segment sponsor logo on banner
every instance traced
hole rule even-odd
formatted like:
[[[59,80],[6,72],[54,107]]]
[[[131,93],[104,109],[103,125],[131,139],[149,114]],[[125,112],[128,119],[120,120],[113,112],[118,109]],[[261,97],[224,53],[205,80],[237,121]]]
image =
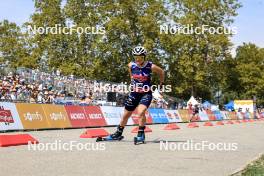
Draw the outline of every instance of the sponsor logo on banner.
[[[101,113],[102,111],[104,117],[107,124],[108,125],[117,125],[119,124],[121,119],[123,115],[124,109],[124,107],[120,107],[106,106],[100,106],[101,110]],[[134,124],[132,118],[129,118],[128,121],[127,125],[132,125]]]
[[[20,120],[16,107],[14,103],[4,102],[0,102],[0,130],[18,130],[23,129],[23,127]]]
[[[100,114],[88,114],[89,118],[92,119],[102,119],[102,115]]]
[[[60,120],[64,120],[65,122],[66,118],[61,112],[58,113],[54,113],[50,114],[50,119],[55,121]]]
[[[72,127],[70,123],[70,119],[69,119],[66,111],[65,110],[64,106],[60,105],[42,104],[42,108],[43,108],[45,115],[46,113],[47,120],[51,127],[52,128],[65,128]]]
[[[156,109],[152,108],[150,109],[149,110],[150,114],[154,123],[167,123],[169,122],[165,113],[163,109]]]
[[[70,122],[73,128],[74,127],[86,127],[90,126],[89,119],[88,121],[88,116],[86,116],[85,112],[82,106],[77,106],[71,105],[69,106],[64,106],[69,118]]]
[[[23,114],[23,118],[24,116],[25,120],[32,121],[36,120],[37,121],[42,121],[43,119],[42,115],[40,114],[39,113],[39,112],[32,113],[28,112],[25,114]]]
[[[182,120],[177,111],[178,110],[164,110],[164,111],[169,122],[182,122]]]
[[[7,124],[12,123],[14,123],[14,120],[12,114],[10,110],[4,109],[4,108],[2,105],[0,108],[0,122],[3,122]]]
[[[20,103],[16,103],[16,105],[17,111],[20,117],[20,119],[24,127],[24,129],[38,129],[49,128],[51,127],[47,120],[47,118],[45,114],[41,104],[36,104]]]
[[[89,120],[89,125],[92,126],[106,126],[106,122],[102,112],[101,111],[100,107],[96,106],[87,106],[83,107],[84,109],[84,111],[87,116],[88,122]]]
[[[82,120],[86,119],[85,116],[85,114],[83,113],[70,113],[70,118],[73,120]]]

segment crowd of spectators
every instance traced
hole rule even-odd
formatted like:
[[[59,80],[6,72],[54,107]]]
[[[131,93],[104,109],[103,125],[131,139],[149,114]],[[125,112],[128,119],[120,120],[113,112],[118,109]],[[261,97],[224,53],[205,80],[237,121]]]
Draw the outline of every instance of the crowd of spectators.
[[[113,85],[117,85],[119,84],[93,80],[89,80],[82,78],[78,78],[72,75],[68,76],[61,75],[59,70],[54,71],[50,73],[42,72],[38,69],[33,70],[25,68],[18,68],[18,69],[4,73],[0,74],[0,101],[18,102],[35,103],[60,104],[69,104],[94,105],[102,105],[101,101],[106,103],[107,93],[104,89],[99,89],[98,85],[99,86],[110,84],[110,88]],[[161,100],[153,100],[151,107],[162,108],[168,108],[168,104]],[[123,106],[126,97],[126,93],[120,94],[118,92],[116,106]]]
[[[72,75],[66,76],[61,75],[59,71],[48,73],[42,72],[37,69],[35,70],[27,69],[23,68],[19,68],[14,72],[10,72],[6,74],[1,73],[0,78],[0,100],[3,101],[21,102],[34,103],[58,103],[67,101],[75,101],[79,102],[83,97],[90,97],[90,99],[100,100],[104,100],[106,96],[106,92],[95,91],[94,86],[96,82],[98,85],[98,81],[93,81],[80,78],[77,78]]]
[[[54,104],[65,104],[69,103],[73,104],[90,105],[102,105],[102,102],[106,102],[107,94],[104,90],[99,89],[95,86],[110,84],[109,82],[102,82],[95,80],[89,80],[82,78],[77,78],[73,75],[67,76],[61,75],[59,70],[50,73],[42,72],[38,69],[33,70],[24,68],[20,68],[6,73],[0,72],[0,101],[11,102],[41,103]],[[156,108],[171,109],[190,109],[191,106],[183,102],[181,103],[177,103],[174,101],[170,101],[168,97],[167,102],[162,99],[153,99],[150,107]],[[117,99],[116,106],[123,106],[125,100],[127,95],[125,94],[117,94]],[[264,108],[259,108],[257,112],[264,112]],[[195,109],[202,109],[201,105]]]

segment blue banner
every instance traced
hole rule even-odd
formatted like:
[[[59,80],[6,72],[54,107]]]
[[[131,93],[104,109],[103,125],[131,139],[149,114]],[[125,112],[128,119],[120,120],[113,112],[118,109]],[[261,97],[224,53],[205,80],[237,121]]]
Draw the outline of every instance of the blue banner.
[[[213,113],[216,117],[216,120],[223,120],[223,117],[220,111],[216,110],[217,111],[213,111]]]
[[[169,122],[164,110],[162,109],[149,109],[149,112],[152,118],[154,124],[155,123],[167,123]]]

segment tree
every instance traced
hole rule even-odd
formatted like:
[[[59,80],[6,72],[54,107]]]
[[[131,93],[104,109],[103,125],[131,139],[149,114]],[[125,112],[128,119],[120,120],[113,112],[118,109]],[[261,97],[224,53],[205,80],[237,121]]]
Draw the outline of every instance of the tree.
[[[241,99],[252,99],[254,95],[255,96],[259,99],[262,104],[264,101],[264,76],[263,72],[264,68],[264,49],[259,48],[255,44],[249,43],[248,44],[244,43],[243,45],[238,47],[237,49],[236,62],[237,62],[236,69],[239,75],[240,86],[240,90],[237,90],[241,93],[240,96]]]
[[[103,26],[105,29],[105,35],[87,36],[81,36],[89,41],[85,43],[79,43],[80,48],[87,48],[91,54],[88,54],[89,72],[92,77],[96,79],[100,79],[117,82],[128,81],[127,65],[133,57],[131,54],[132,48],[138,45],[144,45],[150,52],[148,57],[155,61],[159,64],[161,59],[159,57],[159,49],[161,48],[159,45],[159,27],[158,22],[163,20],[166,10],[163,5],[163,1],[153,1],[149,0],[143,1],[135,1],[131,0],[125,1],[117,0],[119,1],[110,1],[106,0],[100,1],[88,1],[86,0],[80,1],[71,0],[66,3],[65,10],[67,15],[73,22],[79,26]],[[80,53],[80,57],[85,57],[86,53]]]
[[[56,34],[51,33],[51,30],[48,29],[52,27],[61,28],[66,26],[65,22],[65,18],[63,12],[61,8],[61,0],[35,0],[35,12],[31,16],[31,20],[23,25],[26,27],[26,32],[29,36],[29,40],[31,44],[32,48],[32,52],[31,54],[35,59],[38,63],[45,63],[51,68],[49,69],[55,68],[59,68],[61,64],[67,63],[71,65],[75,62],[71,60],[71,55],[70,44],[68,36],[58,31]],[[67,72],[67,69],[62,71]]]
[[[3,20],[5,21],[0,22],[0,59],[3,64],[3,62],[7,62],[13,67],[23,66],[30,67],[34,67],[35,63],[31,61],[29,61],[30,59],[30,52],[26,38],[26,34],[25,36],[21,31],[20,27],[18,26],[14,23],[9,22],[8,20]]]
[[[168,24],[179,24],[183,26],[201,27],[205,25],[216,28],[223,28],[232,25],[232,19],[236,14],[236,10],[241,6],[237,0],[221,1],[216,0],[206,1],[200,0],[196,1],[186,0],[160,0],[156,1],[150,0],[129,0],[125,1],[117,0],[68,0],[63,6],[61,0],[35,0],[35,12],[32,14],[31,19],[25,26],[39,27],[46,28],[58,25],[62,28],[75,29],[72,34],[31,33],[28,28],[25,37],[25,44],[28,55],[23,58],[28,58],[39,64],[43,63],[48,65],[50,70],[55,69],[60,69],[63,74],[72,74],[92,79],[103,80],[117,82],[125,82],[129,81],[129,76],[127,72],[127,65],[133,58],[131,52],[132,48],[138,45],[142,45],[147,48],[149,54],[147,59],[164,68],[167,75],[166,83],[172,85],[173,91],[169,95],[179,97],[185,99],[189,98],[191,94],[206,99],[213,99],[216,92],[220,90],[234,91],[231,87],[228,87],[228,83],[232,81],[232,85],[240,85],[235,82],[241,80],[231,80],[228,76],[228,67],[232,66],[236,67],[236,61],[232,60],[229,52],[231,44],[229,38],[232,34],[211,34],[208,32],[201,34],[192,33],[186,34],[181,33],[177,34],[166,34],[161,31],[161,26]],[[91,34],[75,32],[77,28],[88,28],[98,32],[102,28],[104,33]],[[154,83],[157,83],[157,77],[154,77]],[[27,60],[22,60],[24,65]],[[236,73],[236,69],[231,70]]]
[[[210,34],[208,31],[203,34],[198,34],[194,33],[173,35],[169,36],[164,34],[162,37],[162,44],[164,47],[168,57],[167,62],[169,67],[168,72],[169,76],[169,82],[174,85],[174,90],[178,96],[180,96],[186,99],[192,94],[195,96],[203,97],[205,99],[213,99],[213,95],[215,91],[222,88],[222,80],[225,74],[221,71],[225,70],[220,68],[224,66],[223,64],[224,60],[230,57],[230,49],[231,44],[229,38],[231,34]],[[184,26],[201,27],[205,25],[216,28],[223,28],[232,24],[232,18],[236,15],[236,11],[241,5],[236,1],[199,1],[181,0],[179,1],[171,1],[170,5],[172,12],[170,17],[175,24],[179,24]]]

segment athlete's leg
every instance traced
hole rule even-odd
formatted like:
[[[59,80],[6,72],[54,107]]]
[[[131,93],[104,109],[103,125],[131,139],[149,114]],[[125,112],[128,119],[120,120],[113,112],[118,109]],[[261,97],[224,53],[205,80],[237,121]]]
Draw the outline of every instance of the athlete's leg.
[[[145,132],[144,134],[146,119],[145,113],[150,104],[152,100],[152,94],[150,93],[146,93],[148,94],[143,95],[141,99],[137,108],[137,110],[139,117],[139,127],[138,134],[137,136],[143,140],[145,139]]]
[[[137,110],[139,118],[139,126],[145,126],[146,120],[145,111],[146,113],[147,107],[148,106],[141,104],[139,104],[137,108]]]
[[[123,116],[120,123],[117,128],[116,132],[110,135],[110,138],[113,139],[117,139],[121,136],[129,118],[132,114],[133,110],[134,111],[138,104],[140,99],[138,98],[141,98],[136,95],[138,94],[135,94],[131,93],[126,101],[125,106],[125,108]]]
[[[118,139],[121,135],[122,137],[122,134],[126,124],[127,124],[127,122],[133,111],[129,111],[125,109],[124,112],[124,114],[119,125],[118,124],[116,132],[110,135],[112,139]]]
[[[129,118],[132,114],[133,111],[129,111],[125,109],[124,112],[123,116],[120,123],[120,126],[124,127],[126,125]]]

